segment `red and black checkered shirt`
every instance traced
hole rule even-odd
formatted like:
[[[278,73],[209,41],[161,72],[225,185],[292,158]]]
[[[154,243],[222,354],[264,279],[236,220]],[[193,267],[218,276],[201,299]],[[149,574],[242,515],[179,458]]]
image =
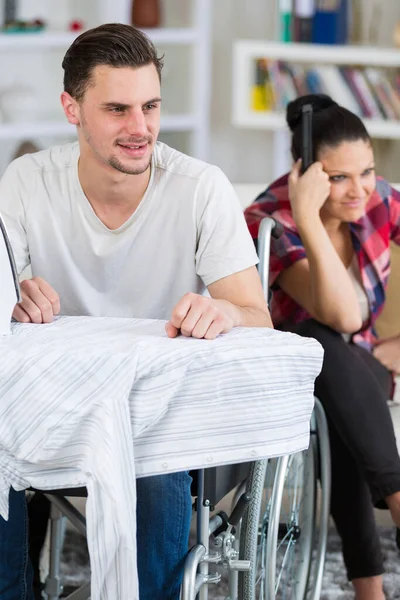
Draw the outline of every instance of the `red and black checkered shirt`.
[[[365,213],[358,221],[349,223],[354,249],[357,256],[363,285],[367,296],[370,310],[370,318],[363,326],[362,330],[353,335],[352,341],[370,350],[376,334],[374,324],[384,305],[390,267],[390,241],[400,244],[400,192],[391,187],[383,178],[377,178],[376,188],[367,204]],[[285,175],[264,191],[245,211],[246,220],[253,239],[257,238],[259,225],[264,216],[272,216],[283,225],[283,235],[277,240],[272,240],[270,263],[270,284],[273,290],[271,309],[273,322],[277,326],[286,320],[296,323],[311,317],[306,311],[274,283],[279,274],[299,260],[307,257],[292,216],[288,194],[288,175]]]

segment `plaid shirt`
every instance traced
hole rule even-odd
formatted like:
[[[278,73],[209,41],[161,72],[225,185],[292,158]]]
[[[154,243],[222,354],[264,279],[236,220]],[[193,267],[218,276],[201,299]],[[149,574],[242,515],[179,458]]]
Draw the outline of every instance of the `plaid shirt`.
[[[354,249],[357,256],[363,285],[368,299],[370,316],[360,331],[352,336],[352,341],[370,350],[373,341],[376,337],[374,326],[376,319],[383,309],[390,267],[390,240],[400,245],[400,192],[395,190],[383,178],[377,178],[376,188],[367,204],[365,214],[356,222],[349,223]],[[259,224],[263,217],[270,215],[283,224],[284,231],[281,237],[271,242],[270,273],[270,284],[273,290],[271,309],[273,322],[277,326],[286,320],[296,323],[311,317],[306,311],[274,283],[279,274],[297,261],[306,257],[305,251],[293,220],[288,197],[287,174],[275,182],[256,199],[245,211],[246,220],[253,239],[257,239]]]

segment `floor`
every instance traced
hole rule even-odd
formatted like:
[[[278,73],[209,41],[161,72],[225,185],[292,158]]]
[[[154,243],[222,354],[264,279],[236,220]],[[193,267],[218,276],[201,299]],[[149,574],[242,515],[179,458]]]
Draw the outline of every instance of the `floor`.
[[[335,531],[331,529],[328,540],[328,545],[321,596],[321,600],[353,600],[354,596],[351,585],[347,582],[340,547],[340,541]],[[63,579],[70,590],[88,581],[90,575],[87,551],[85,541],[79,534],[70,531],[67,536],[62,564]],[[400,556],[394,541],[394,528],[380,527],[380,533],[385,569],[384,581],[386,600],[400,600]],[[209,600],[225,600],[227,593],[227,585],[224,579],[220,584],[209,587]],[[284,600],[291,600],[289,595]]]

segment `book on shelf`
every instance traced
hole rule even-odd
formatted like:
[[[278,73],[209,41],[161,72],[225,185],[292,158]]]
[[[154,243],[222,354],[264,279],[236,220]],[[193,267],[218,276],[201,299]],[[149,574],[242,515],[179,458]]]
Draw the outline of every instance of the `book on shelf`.
[[[260,58],[255,61],[255,73],[250,105],[253,111],[284,111],[289,102],[299,96],[310,93],[326,93],[341,105],[363,118],[378,120],[400,120],[400,74],[390,74],[382,68],[327,65],[319,65],[311,67],[290,62]]]
[[[381,103],[383,106],[383,112],[390,113],[390,118],[395,119],[400,119],[400,96],[398,88],[395,83],[394,86],[386,74],[381,70],[376,68],[368,67],[365,71],[366,76],[371,86],[375,87],[379,96]]]
[[[251,92],[251,106],[253,111],[262,111],[271,110],[279,104],[276,100],[276,92],[274,92],[274,88],[271,83],[268,69],[269,61],[265,59],[261,58],[255,61],[254,76],[254,83]]]
[[[300,42],[311,43],[313,36],[313,22],[315,11],[315,0],[294,0],[293,11],[293,40]]]
[[[292,0],[277,0],[278,6],[278,22],[279,40],[282,42],[288,42],[292,41],[292,20],[293,16],[292,5]]]
[[[348,43],[351,15],[350,16],[351,4],[349,0],[316,0],[316,8],[313,20],[313,33],[312,42],[322,44],[344,44]]]
[[[278,19],[278,37],[281,42],[300,42],[324,44],[346,44],[349,38],[351,19],[351,0],[276,0]]]
[[[340,104],[341,104],[359,116],[363,116],[363,113],[359,103],[352,90],[338,68],[334,65],[322,65],[317,68],[317,72],[322,81],[322,91],[330,96],[335,100],[340,99]]]
[[[373,86],[368,85],[368,82],[362,70],[361,69],[345,67],[340,67],[339,69],[345,82],[346,82],[360,108],[359,116],[364,116],[370,118],[384,118],[384,113],[377,99],[376,90],[374,95],[373,90]]]

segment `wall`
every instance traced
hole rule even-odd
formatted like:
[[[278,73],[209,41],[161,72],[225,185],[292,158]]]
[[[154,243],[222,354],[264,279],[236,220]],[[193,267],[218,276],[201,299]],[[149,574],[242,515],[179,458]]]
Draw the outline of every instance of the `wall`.
[[[268,10],[268,3],[263,0],[255,0],[243,2],[239,0],[218,0],[214,5],[213,24],[214,66],[213,81],[211,162],[218,164],[232,180],[241,182],[266,181],[270,179],[269,174],[268,161],[272,151],[271,136],[265,131],[259,132],[235,129],[231,124],[232,55],[232,43],[235,38],[262,39],[273,39],[275,16],[273,11]]]

